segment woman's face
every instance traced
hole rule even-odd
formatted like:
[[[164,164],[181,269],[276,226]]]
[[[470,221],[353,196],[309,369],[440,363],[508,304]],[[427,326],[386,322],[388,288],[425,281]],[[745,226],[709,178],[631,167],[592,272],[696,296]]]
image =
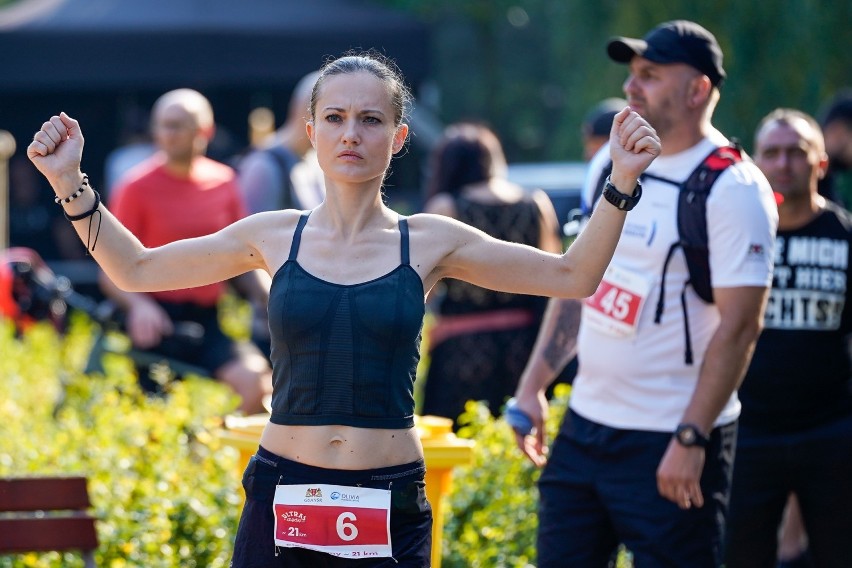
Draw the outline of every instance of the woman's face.
[[[317,96],[314,119],[307,124],[307,132],[316,151],[319,162],[327,178],[347,183],[362,183],[383,178],[392,156],[402,149],[408,130],[407,125],[394,126],[394,111],[388,90],[382,81],[368,71],[328,76],[324,81]]]

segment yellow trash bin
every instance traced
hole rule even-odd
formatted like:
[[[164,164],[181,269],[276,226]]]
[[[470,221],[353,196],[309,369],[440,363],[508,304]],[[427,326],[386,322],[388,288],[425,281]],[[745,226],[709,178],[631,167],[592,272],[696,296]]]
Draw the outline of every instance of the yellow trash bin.
[[[440,568],[441,560],[443,521],[443,498],[451,489],[452,471],[455,466],[472,463],[474,441],[457,438],[452,431],[452,420],[446,418],[433,416],[415,416],[415,425],[423,446],[427,470],[425,478],[427,495],[433,509],[432,548],[432,567]],[[256,452],[263,429],[269,418],[268,413],[245,417],[229,416],[225,418],[225,428],[219,432],[220,439],[226,444],[238,449],[240,456],[240,474],[245,469],[251,456]]]

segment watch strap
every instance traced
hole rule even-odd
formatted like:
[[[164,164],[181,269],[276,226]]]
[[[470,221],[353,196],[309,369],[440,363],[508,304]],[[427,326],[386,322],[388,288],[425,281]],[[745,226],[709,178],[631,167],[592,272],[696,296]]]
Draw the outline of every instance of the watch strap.
[[[638,179],[632,195],[626,195],[618,190],[611,181],[611,176],[607,176],[603,188],[602,195],[606,200],[617,208],[623,211],[631,211],[638,203],[642,194],[642,187],[641,183]]]
[[[690,447],[697,446],[705,449],[710,445],[710,440],[695,424],[683,423],[676,428],[674,436],[679,443],[686,447]]]

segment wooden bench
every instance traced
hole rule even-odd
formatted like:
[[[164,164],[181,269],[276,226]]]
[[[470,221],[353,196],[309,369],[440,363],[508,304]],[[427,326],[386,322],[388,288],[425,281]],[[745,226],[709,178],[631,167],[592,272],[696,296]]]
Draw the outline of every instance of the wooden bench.
[[[0,478],[0,555],[31,552],[66,551],[78,551],[82,553],[86,568],[94,568],[94,552],[98,546],[94,517],[87,512],[91,506],[85,477],[24,477],[18,478]]]

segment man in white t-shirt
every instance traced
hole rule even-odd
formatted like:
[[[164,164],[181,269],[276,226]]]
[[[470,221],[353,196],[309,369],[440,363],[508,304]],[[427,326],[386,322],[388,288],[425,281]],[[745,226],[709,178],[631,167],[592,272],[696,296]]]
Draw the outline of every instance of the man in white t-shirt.
[[[692,568],[719,566],[739,407],[736,393],[760,331],[772,269],[777,210],[769,184],[758,168],[746,159],[730,166],[716,179],[705,205],[713,304],[700,299],[691,285],[684,254],[671,246],[679,240],[677,222],[679,187],[713,150],[730,142],[710,123],[724,77],[722,54],[714,35],[694,22],[674,21],[658,25],[642,39],[615,38],[607,46],[611,59],[629,65],[629,76],[623,86],[629,105],[653,125],[662,140],[662,152],[643,177],[643,199],[628,217],[616,253],[598,292],[583,303],[552,300],[534,351],[518,386],[514,411],[528,415],[536,429],[530,437],[516,431],[519,447],[538,466],[546,465],[539,482],[540,496],[538,566],[604,566],[621,542],[628,547],[638,566],[688,566]],[[549,456],[541,427],[548,408],[544,390],[577,350],[580,362],[568,412]],[[585,194],[586,207],[591,208],[609,151],[605,145],[591,162]]]

